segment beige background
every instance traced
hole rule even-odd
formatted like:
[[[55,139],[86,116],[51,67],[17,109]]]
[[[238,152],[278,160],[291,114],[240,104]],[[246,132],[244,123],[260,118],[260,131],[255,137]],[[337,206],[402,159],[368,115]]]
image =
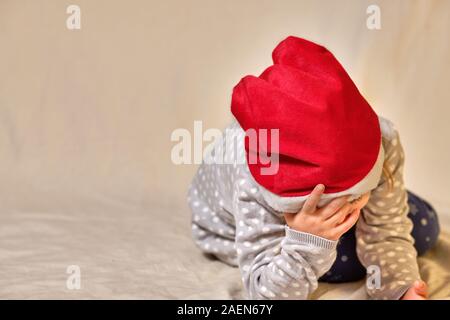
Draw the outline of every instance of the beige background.
[[[188,258],[196,252],[189,240],[189,214],[184,199],[187,187],[196,167],[192,165],[176,166],[170,161],[170,133],[177,128],[193,129],[193,120],[202,120],[205,128],[223,128],[231,118],[229,108],[232,87],[246,74],[258,74],[271,63],[271,50],[287,35],[301,36],[325,45],[338,57],[376,111],[392,120],[400,131],[406,154],[406,181],[409,188],[432,202],[443,220],[450,220],[449,124],[450,76],[450,0],[346,1],[273,1],[255,0],[209,1],[205,0],[179,1],[44,0],[32,1],[0,0],[0,161],[0,244],[0,275],[5,282],[0,287],[2,296],[57,296],[63,292],[64,266],[72,263],[90,265],[92,277],[79,297],[128,297],[137,295],[151,297],[197,297],[199,278],[205,281],[205,290],[217,286],[209,267],[202,278],[197,273],[187,290],[170,290],[179,283],[169,277],[186,269],[183,263],[164,269],[173,259],[173,242],[181,241],[180,257]],[[71,31],[66,28],[66,6],[74,3],[81,7],[82,30]],[[365,8],[374,3],[381,7],[382,30],[367,30]],[[123,293],[109,282],[113,277],[136,283],[146,278],[142,285],[133,284]],[[150,273],[166,269],[166,283]],[[217,266],[216,274],[232,272]],[[200,256],[196,268],[203,265]]]

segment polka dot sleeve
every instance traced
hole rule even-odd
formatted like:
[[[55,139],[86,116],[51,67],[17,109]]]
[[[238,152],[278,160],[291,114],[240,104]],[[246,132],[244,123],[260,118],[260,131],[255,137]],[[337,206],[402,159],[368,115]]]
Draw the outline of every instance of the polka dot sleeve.
[[[407,216],[408,212],[407,195],[403,179],[404,153],[397,130],[391,137],[382,137],[389,171],[392,175],[391,186],[384,173],[377,188],[373,190],[368,204],[363,208],[361,217],[358,222],[356,230],[357,244],[357,253],[361,262],[368,270],[367,292],[373,299],[400,299],[409,287],[411,287],[414,281],[420,278],[418,270],[417,254],[413,244],[413,239],[410,234],[413,226],[411,221]]]
[[[242,180],[235,193],[234,207],[236,222],[236,242],[237,258],[242,277],[243,283],[249,299],[306,299],[317,288],[318,278],[330,268],[336,257],[336,246],[337,242],[325,239],[306,233],[299,232],[289,228],[285,223],[283,216],[276,213],[272,210],[257,203],[251,195],[254,185],[246,189],[247,182]]]

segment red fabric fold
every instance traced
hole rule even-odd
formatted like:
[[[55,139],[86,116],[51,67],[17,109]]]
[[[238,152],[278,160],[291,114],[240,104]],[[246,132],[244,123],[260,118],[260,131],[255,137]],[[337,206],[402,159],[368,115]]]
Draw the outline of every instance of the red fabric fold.
[[[273,175],[261,175],[261,168],[269,166],[260,163],[248,164],[251,173],[257,182],[270,191],[280,196],[299,196],[309,194],[317,183],[322,183],[326,186],[325,193],[333,193],[343,191],[353,186],[364,178],[375,164],[381,143],[381,133],[377,115],[362,96],[349,76],[334,56],[325,48],[304,39],[289,36],[275,48],[272,55],[274,64],[266,69],[259,77],[249,75],[243,78],[233,89],[231,111],[244,130],[279,129],[279,170]],[[261,149],[249,150],[251,144],[246,143],[247,158],[250,152],[260,153]]]

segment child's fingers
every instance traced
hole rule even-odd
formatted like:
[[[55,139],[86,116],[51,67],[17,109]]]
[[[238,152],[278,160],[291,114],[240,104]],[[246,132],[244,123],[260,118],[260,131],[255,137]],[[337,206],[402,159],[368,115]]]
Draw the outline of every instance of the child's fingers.
[[[334,228],[334,231],[341,235],[350,230],[357,221],[359,217],[360,213],[360,210],[355,210],[347,216],[343,222]]]
[[[414,283],[414,288],[417,294],[426,298],[428,294],[427,286],[425,282],[421,280],[419,280]]]
[[[345,205],[349,203],[348,200],[349,196],[344,196],[334,199],[322,209],[321,210],[321,214],[324,219],[328,219],[334,215]]]
[[[323,184],[317,184],[311,193],[308,197],[303,206],[301,212],[308,213],[310,214],[315,212],[317,207],[317,205],[323,192],[325,188]]]
[[[340,224],[344,221],[346,217],[352,210],[352,205],[347,202],[343,205],[342,205],[340,209],[330,216],[329,215],[326,219],[327,223],[328,223],[333,226]]]

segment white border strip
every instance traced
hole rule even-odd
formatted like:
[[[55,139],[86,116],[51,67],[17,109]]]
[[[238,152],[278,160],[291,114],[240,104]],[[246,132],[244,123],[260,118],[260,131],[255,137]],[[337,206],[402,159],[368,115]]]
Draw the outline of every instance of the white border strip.
[[[322,195],[318,205],[320,207],[331,201],[334,198],[346,195],[353,195],[348,199],[350,201],[371,190],[375,189],[377,186],[381,177],[383,164],[385,159],[384,149],[381,140],[380,142],[380,148],[377,160],[372,168],[366,176],[360,181],[349,189],[340,192],[324,194]],[[277,211],[282,212],[295,213],[299,211],[308,197],[309,195],[294,197],[285,197],[279,196],[266,189],[260,185],[260,190],[263,197],[266,200],[267,204]]]

